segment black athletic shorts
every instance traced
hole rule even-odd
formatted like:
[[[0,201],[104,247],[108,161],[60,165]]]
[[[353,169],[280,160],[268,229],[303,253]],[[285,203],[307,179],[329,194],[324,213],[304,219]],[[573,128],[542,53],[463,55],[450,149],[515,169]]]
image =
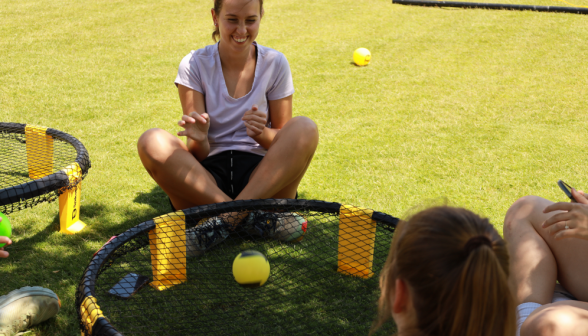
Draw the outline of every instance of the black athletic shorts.
[[[204,168],[211,173],[215,180],[219,189],[232,199],[234,199],[238,196],[248,183],[251,175],[254,170],[262,160],[263,156],[246,152],[238,151],[225,151],[207,158],[200,162]],[[172,211],[176,210],[170,200]],[[295,199],[298,199],[298,193],[296,192]]]
[[[264,157],[256,154],[233,150],[222,152],[216,155],[208,157],[200,162],[204,168],[212,174],[219,188],[228,196],[232,199],[235,199],[248,183],[251,175],[254,170]]]
[[[201,162],[202,166],[211,173],[215,180],[218,187],[227,195],[232,199],[235,199],[247,184],[252,173],[263,158],[263,156],[246,152],[233,150],[229,150],[206,158]],[[174,212],[176,210],[170,200],[170,204]]]

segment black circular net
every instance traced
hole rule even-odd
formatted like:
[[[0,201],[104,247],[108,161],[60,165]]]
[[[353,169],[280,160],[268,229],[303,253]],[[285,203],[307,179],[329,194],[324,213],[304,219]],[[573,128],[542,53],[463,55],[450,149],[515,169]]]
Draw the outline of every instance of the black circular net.
[[[376,302],[379,295],[378,276],[387,256],[397,219],[383,213],[326,202],[303,200],[252,200],[230,202],[197,207],[168,214],[140,224],[105,244],[92,259],[82,278],[76,294],[76,303],[82,334],[89,335],[367,335],[376,316]],[[232,273],[233,260],[243,250],[257,250],[266,256],[271,268],[269,279],[260,287],[252,289],[241,286],[235,280]],[[375,334],[391,334],[389,325]],[[136,279],[146,277],[148,284],[137,290],[142,282]]]
[[[89,154],[81,143],[69,134],[54,129],[21,124],[0,122],[0,212],[7,214],[44,202],[50,202],[56,200],[60,194],[75,187],[86,175],[90,166]]]

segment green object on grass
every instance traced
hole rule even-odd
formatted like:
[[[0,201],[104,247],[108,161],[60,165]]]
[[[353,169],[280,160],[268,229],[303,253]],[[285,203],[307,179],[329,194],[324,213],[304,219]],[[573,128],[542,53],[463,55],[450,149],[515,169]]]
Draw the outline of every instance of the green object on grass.
[[[9,218],[5,215],[2,213],[0,213],[0,219],[1,217],[0,226],[0,236],[4,236],[10,238],[11,236],[12,231]],[[0,243],[0,248],[4,247],[5,243]]]

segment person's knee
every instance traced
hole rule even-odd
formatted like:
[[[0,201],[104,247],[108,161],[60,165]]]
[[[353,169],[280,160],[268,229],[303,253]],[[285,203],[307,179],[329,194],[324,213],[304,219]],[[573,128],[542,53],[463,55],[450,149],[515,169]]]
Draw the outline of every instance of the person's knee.
[[[535,204],[542,198],[535,196],[524,196],[515,201],[508,210],[505,216],[503,230],[505,240],[509,241],[513,234],[514,234],[521,224],[521,222],[516,220],[527,215],[527,216],[531,214],[531,209],[536,208]]]
[[[580,335],[585,330],[588,323],[585,310],[580,310],[575,307],[563,305],[548,305],[541,308],[535,312],[526,320],[521,329],[521,336],[533,335],[534,336],[551,336],[574,335]],[[583,311],[585,314],[578,314]]]
[[[166,131],[158,128],[154,128],[146,131],[141,135],[138,141],[137,146],[138,151],[140,156],[142,160],[148,159],[151,160],[153,159],[157,161],[159,156],[163,154],[169,146],[173,140],[169,138],[174,138]]]
[[[314,121],[307,117],[302,116],[298,116],[291,119],[292,125],[298,135],[303,135],[298,137],[300,141],[302,146],[315,148],[318,144],[319,133],[318,132],[318,127]]]

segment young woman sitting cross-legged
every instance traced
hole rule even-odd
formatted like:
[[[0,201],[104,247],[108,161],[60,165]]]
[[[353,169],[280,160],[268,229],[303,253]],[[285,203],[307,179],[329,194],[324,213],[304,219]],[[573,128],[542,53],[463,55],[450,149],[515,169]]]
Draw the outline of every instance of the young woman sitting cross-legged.
[[[194,206],[236,200],[275,198],[296,198],[298,187],[311,161],[318,144],[318,130],[316,124],[306,116],[292,117],[293,82],[288,62],[283,54],[255,42],[263,15],[263,0],[215,0],[211,13],[215,28],[213,37],[217,43],[189,53],[181,62],[176,80],[183,112],[182,119],[177,123],[184,129],[177,134],[188,138],[186,144],[162,129],[149,129],[138,140],[138,149],[141,160],[147,171],[169,197],[173,208],[182,209]],[[214,217],[189,232],[188,243],[192,254],[200,254],[221,241],[246,218],[247,214],[241,214],[236,218]],[[285,225],[281,216],[271,228],[258,228],[251,231],[270,236]]]

